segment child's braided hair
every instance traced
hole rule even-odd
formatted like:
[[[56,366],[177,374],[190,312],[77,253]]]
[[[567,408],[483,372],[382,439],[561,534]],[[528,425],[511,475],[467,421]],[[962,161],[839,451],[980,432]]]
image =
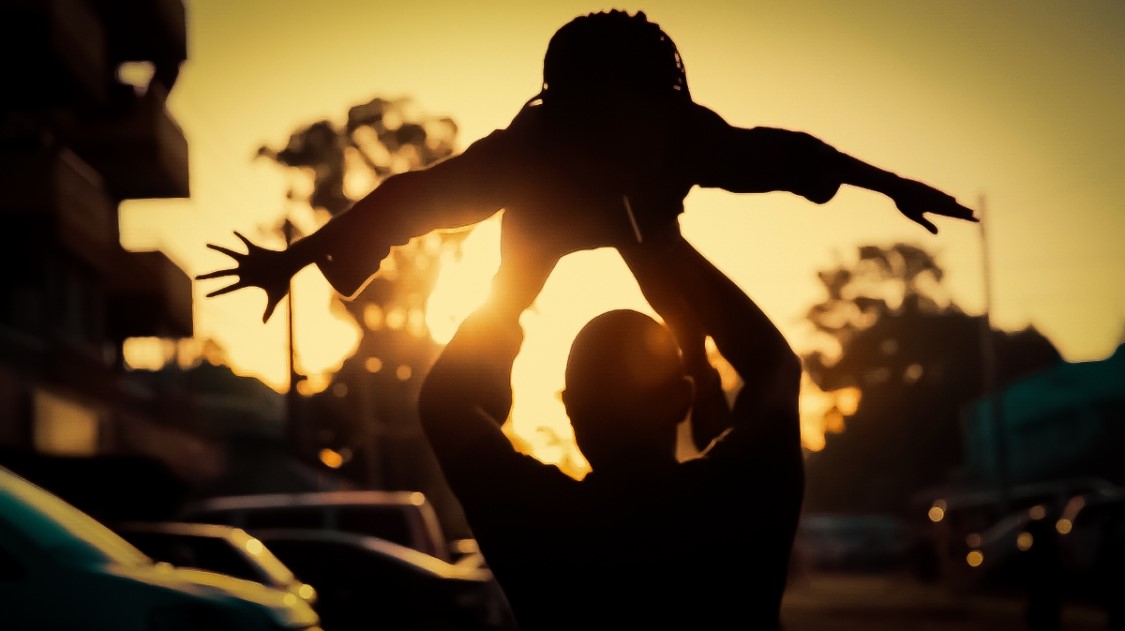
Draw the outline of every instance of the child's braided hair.
[[[542,91],[531,100],[543,99],[544,104],[554,99],[568,99],[589,94],[601,87],[623,89],[637,94],[656,97],[678,96],[690,100],[684,64],[676,46],[670,37],[641,11],[631,14],[618,9],[579,16],[559,29],[550,40],[544,60],[544,80]]]

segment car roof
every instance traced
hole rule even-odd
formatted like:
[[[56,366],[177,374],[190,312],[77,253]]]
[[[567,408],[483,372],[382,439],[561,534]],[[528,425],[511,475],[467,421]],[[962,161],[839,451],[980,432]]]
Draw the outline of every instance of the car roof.
[[[223,525],[205,524],[186,522],[125,522],[114,526],[127,536],[131,534],[150,534],[209,539],[225,541],[233,548],[237,548],[246,559],[265,572],[277,583],[289,583],[293,578],[293,573],[262,541],[241,528]]]
[[[1073,521],[1100,514],[1121,514],[1125,509],[1125,488],[1118,487],[1113,489],[1104,489],[1089,493],[1077,495],[1066,504],[1063,511],[1063,518]]]
[[[240,543],[252,537],[243,529],[238,527],[225,525],[190,522],[144,522],[132,521],[115,524],[116,530],[140,533],[151,533],[224,539]]]
[[[345,532],[325,530],[276,528],[272,529],[256,530],[255,535],[268,547],[280,540],[289,541],[334,543],[351,546],[376,555],[389,558],[398,563],[414,567],[423,572],[447,578],[475,580],[488,580],[491,575],[488,571],[456,565],[434,556],[378,537]]]
[[[1111,489],[1114,485],[1105,479],[1092,476],[1079,476],[1068,478],[1032,482],[1011,487],[1008,494],[1010,500],[1029,500],[1033,501],[1050,497],[1067,498],[1072,495],[1087,492],[1095,492]],[[980,488],[971,490],[955,492],[937,497],[934,501],[944,502],[946,511],[977,508],[997,504],[998,496],[995,490],[990,488]]]
[[[428,505],[428,500],[424,494],[418,491],[391,491],[370,490],[366,491],[338,491],[264,494],[212,497],[193,503],[185,509],[185,513],[240,510],[280,507],[309,506],[360,506],[367,505],[384,506],[389,505],[398,506],[409,505],[421,507]]]

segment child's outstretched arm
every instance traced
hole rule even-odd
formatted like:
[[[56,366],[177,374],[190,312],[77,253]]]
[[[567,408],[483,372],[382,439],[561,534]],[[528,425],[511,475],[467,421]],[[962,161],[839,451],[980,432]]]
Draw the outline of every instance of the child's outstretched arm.
[[[502,130],[473,144],[464,152],[425,169],[392,175],[345,211],[330,220],[318,230],[281,250],[263,249],[236,231],[235,235],[248,248],[245,253],[214,244],[207,246],[232,258],[233,266],[197,276],[197,281],[230,276],[235,282],[209,293],[210,297],[249,287],[264,289],[267,298],[263,321],[268,320],[279,302],[286,295],[291,277],[306,266],[315,264],[337,292],[348,298],[354,297],[378,270],[380,262],[389,254],[390,248],[437,229],[455,229],[481,221],[496,213],[505,203],[506,178],[514,155]]]
[[[742,128],[730,125],[716,113],[697,104],[691,112],[689,143],[699,143],[698,150],[691,151],[695,184],[706,187],[715,187],[734,192],[756,192],[789,191],[817,203],[824,203],[833,198],[840,187],[846,184],[882,193],[891,199],[903,215],[935,234],[939,230],[925,215],[931,214],[976,222],[974,212],[951,196],[924,183],[897,175],[839,151],[821,140],[807,133],[769,127]]]

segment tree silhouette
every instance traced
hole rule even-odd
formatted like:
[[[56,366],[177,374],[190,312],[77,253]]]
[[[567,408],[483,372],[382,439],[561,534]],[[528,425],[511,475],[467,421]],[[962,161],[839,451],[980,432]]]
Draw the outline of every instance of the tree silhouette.
[[[809,309],[808,316],[827,346],[803,358],[812,382],[841,401],[858,396],[858,406],[841,404],[830,412],[825,448],[808,457],[807,510],[839,512],[896,512],[907,509],[911,496],[928,487],[949,483],[963,461],[961,421],[963,406],[983,393],[982,317],[965,314],[949,297],[942,283],[943,272],[933,255],[918,246],[900,243],[885,247],[865,245],[858,248],[857,261],[818,273],[828,297]],[[1016,332],[988,331],[994,340],[999,384],[1037,371],[1062,360],[1052,343],[1032,327]]]
[[[395,248],[382,263],[378,275],[350,302],[334,297],[332,309],[349,314],[362,328],[363,336],[354,355],[346,360],[325,392],[302,403],[301,422],[313,425],[301,434],[313,437],[310,454],[329,447],[342,456],[342,470],[364,485],[418,489],[438,477],[418,425],[414,403],[421,379],[441,348],[430,338],[423,311],[438,275],[442,255],[457,250],[468,230],[435,232]],[[454,154],[457,127],[451,118],[426,115],[408,98],[392,99],[376,98],[349,108],[342,125],[323,119],[295,130],[284,148],[261,147],[258,154],[290,169],[311,182],[311,191],[304,199],[324,220],[343,211],[387,176],[427,166]]]

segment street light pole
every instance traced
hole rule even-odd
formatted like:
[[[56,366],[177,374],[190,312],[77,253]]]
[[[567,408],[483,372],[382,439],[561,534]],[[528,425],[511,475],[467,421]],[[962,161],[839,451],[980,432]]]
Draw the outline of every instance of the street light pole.
[[[987,230],[986,201],[983,195],[979,199],[979,223],[985,305],[981,323],[981,341],[984,394],[989,423],[994,442],[994,454],[996,462],[996,480],[998,507],[1002,514],[1007,514],[1010,504],[1010,485],[1008,467],[1008,452],[1007,437],[1004,419],[1003,393],[998,390],[998,364],[996,354],[995,341],[991,325],[992,299],[992,273]]]
[[[300,425],[298,392],[297,387],[301,378],[296,369],[295,356],[294,331],[294,299],[293,295],[294,283],[290,278],[287,301],[287,354],[289,378],[288,388],[286,392],[286,429],[291,447],[299,452],[303,444],[303,432]],[[287,246],[291,245],[295,239],[295,227],[287,217],[282,226],[284,238]]]

